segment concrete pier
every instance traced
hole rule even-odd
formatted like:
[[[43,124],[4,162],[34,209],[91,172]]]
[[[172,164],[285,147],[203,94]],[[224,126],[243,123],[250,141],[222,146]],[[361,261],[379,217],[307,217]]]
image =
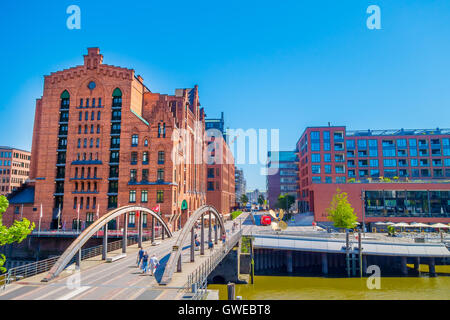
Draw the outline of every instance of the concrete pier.
[[[322,273],[325,275],[329,274],[328,273],[328,262],[327,253],[321,253],[322,267]]]
[[[435,258],[429,258],[429,264],[428,262],[429,270],[429,274],[431,277],[435,277],[436,276],[435,265]]]
[[[401,271],[403,275],[408,275],[407,262],[407,257],[401,257]]]
[[[288,274],[293,272],[293,261],[292,252],[293,251],[290,250],[286,251],[286,264]]]

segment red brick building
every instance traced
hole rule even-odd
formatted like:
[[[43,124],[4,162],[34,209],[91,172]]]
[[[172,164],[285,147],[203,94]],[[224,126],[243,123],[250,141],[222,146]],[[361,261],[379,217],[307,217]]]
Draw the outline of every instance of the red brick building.
[[[358,214],[360,222],[363,214],[368,222],[389,220],[393,221],[450,222],[450,129],[383,130],[347,131],[345,126],[307,127],[297,143],[297,149],[299,160],[299,211],[304,212],[313,212],[317,221],[326,221],[326,211],[337,188],[348,193],[350,202]]]
[[[224,214],[230,213],[236,204],[235,179],[235,171],[234,158],[228,145],[221,134],[215,137],[210,137],[208,147],[209,153],[211,157],[210,161],[207,166],[207,203],[212,205]]]
[[[152,207],[159,205],[164,218],[175,227],[184,221],[197,208],[206,203],[206,165],[201,159],[206,146],[205,137],[205,113],[199,102],[198,87],[176,90],[174,95],[154,93],[144,83],[142,77],[136,76],[134,70],[103,64],[103,58],[98,48],[89,48],[82,65],[45,75],[43,96],[37,100],[32,145],[32,158],[30,174],[31,183],[27,186],[26,196],[17,193],[16,197],[26,204],[22,215],[37,223],[41,204],[43,209],[41,227],[45,229],[61,227],[76,229],[78,213],[82,224],[87,225],[96,219],[97,210],[100,215],[114,208],[134,203]],[[133,228],[135,216],[130,213],[129,225]],[[7,212],[12,213],[14,205]],[[56,219],[60,209],[61,217]],[[12,203],[20,204],[12,198]]]
[[[29,151],[22,150],[15,148],[3,146],[0,146],[0,195],[6,195],[16,190],[28,179],[30,167],[30,159],[31,155]]]

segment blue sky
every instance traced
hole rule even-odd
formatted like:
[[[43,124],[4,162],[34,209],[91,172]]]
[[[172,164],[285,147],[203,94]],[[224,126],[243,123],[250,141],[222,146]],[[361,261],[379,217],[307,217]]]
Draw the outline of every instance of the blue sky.
[[[35,99],[42,95],[43,76],[51,72],[81,64],[87,47],[99,46],[104,57],[104,63],[134,68],[152,91],[172,94],[175,88],[199,86],[201,102],[209,117],[219,117],[221,110],[225,112],[226,125],[231,128],[280,129],[280,148],[291,150],[306,126],[325,125],[329,122],[335,125],[345,125],[350,129],[432,128],[450,126],[450,40],[450,1],[381,0],[313,1],[188,1],[72,1],[3,1],[0,7],[0,26],[3,48],[0,52],[1,84],[3,96],[0,106],[0,144],[31,149]],[[244,165],[248,189],[265,189],[265,177],[260,175],[258,165]],[[81,7],[81,30],[68,30],[66,8],[73,3]],[[373,3],[381,8],[381,30],[368,30],[366,8]]]

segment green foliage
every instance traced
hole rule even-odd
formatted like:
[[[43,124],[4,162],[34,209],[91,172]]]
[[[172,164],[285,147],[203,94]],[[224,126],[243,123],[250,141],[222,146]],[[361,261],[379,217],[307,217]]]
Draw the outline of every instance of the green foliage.
[[[391,226],[393,225],[389,225],[387,226],[388,234],[390,235],[394,235],[395,233],[395,227]]]
[[[388,183],[392,182],[391,179],[388,178],[387,177],[383,178],[384,183],[385,182],[389,182]]]
[[[251,245],[252,237],[248,236],[243,236],[241,239],[241,253],[250,253],[251,249]]]
[[[244,206],[245,207],[249,200],[246,194],[243,194],[240,199],[241,203],[242,202]]]
[[[2,214],[8,209],[9,203],[5,196],[0,196],[0,246],[3,246],[7,244],[18,243],[22,242],[32,231],[35,227],[35,224],[24,218],[20,221],[14,221],[13,225],[9,228],[3,225],[2,220]],[[0,272],[3,273],[7,270],[3,267],[6,261],[5,255],[0,255]]]
[[[241,213],[242,215],[242,211],[235,211],[231,213],[231,217],[233,221],[236,217],[237,218]]]
[[[348,181],[348,183],[355,183],[356,181],[356,179],[354,178],[350,178]]]
[[[283,195],[279,195],[278,200],[277,198],[276,208],[280,209],[284,209],[287,213],[291,205],[295,203],[295,197],[291,195],[287,194]]]
[[[336,228],[343,228],[347,229],[354,228],[356,225],[357,216],[354,214],[354,210],[351,205],[348,201],[348,194],[337,189],[337,191],[332,200],[330,206],[327,210],[328,215],[328,219],[333,222]]]
[[[263,195],[259,195],[258,200],[257,200],[259,205],[263,206],[262,205],[264,204],[265,200],[264,196]]]

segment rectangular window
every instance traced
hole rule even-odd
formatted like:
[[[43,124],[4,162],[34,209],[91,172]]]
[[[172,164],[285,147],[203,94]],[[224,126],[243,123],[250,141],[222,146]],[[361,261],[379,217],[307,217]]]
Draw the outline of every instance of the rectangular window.
[[[321,177],[313,176],[312,178],[312,182],[315,183],[321,183]]]
[[[387,167],[395,167],[396,165],[396,159],[384,159],[383,162],[384,166]]]
[[[370,162],[370,166],[373,167],[378,167],[379,165],[378,159],[371,159]]]
[[[357,140],[358,144],[358,149],[366,149],[367,147],[367,141],[365,140]]]
[[[164,191],[160,190],[158,190],[157,193],[157,203],[163,203],[164,201]]]
[[[325,165],[325,173],[327,174],[331,174],[332,173],[331,170],[332,172],[331,166],[332,165]]]
[[[321,166],[319,165],[312,165],[312,173],[315,174],[320,174],[321,172]]]
[[[129,193],[129,202],[131,203],[135,203],[136,201],[136,191],[134,190],[130,190]]]
[[[145,203],[148,202],[148,191],[146,190],[142,190],[141,193],[141,202]]]
[[[311,162],[316,163],[320,163],[321,161],[321,155],[319,154],[312,154],[311,157]]]
[[[324,162],[331,162],[331,154],[324,154]]]
[[[355,141],[353,140],[348,140],[346,141],[347,149],[351,150],[354,149],[355,149]]]

